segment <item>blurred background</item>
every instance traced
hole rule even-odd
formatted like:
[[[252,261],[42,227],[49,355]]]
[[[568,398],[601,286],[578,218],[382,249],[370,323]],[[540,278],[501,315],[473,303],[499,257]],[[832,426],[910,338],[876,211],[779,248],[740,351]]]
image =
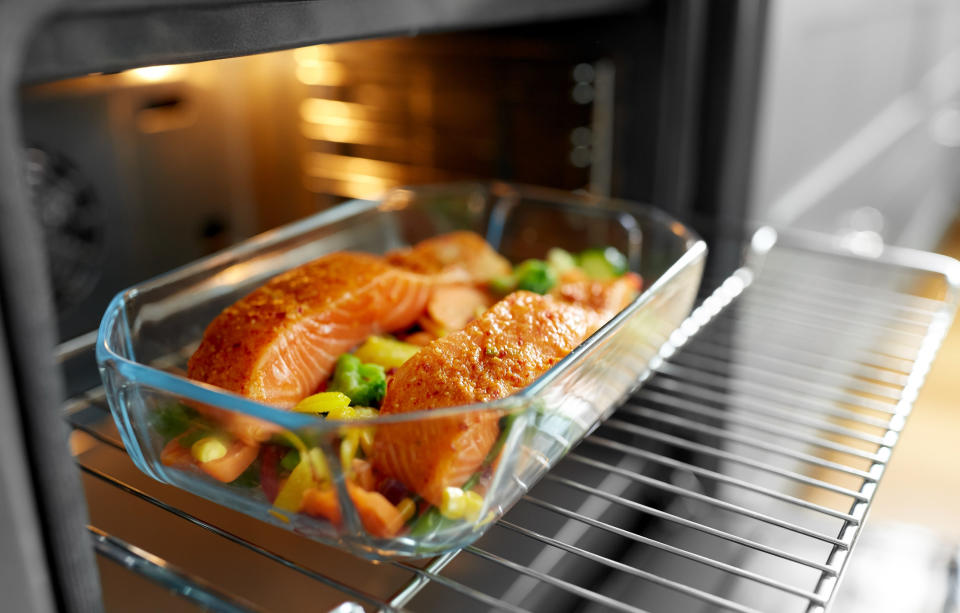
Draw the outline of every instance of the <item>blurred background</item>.
[[[403,184],[497,179],[655,202],[721,240],[737,241],[759,224],[823,232],[860,254],[877,254],[890,244],[960,255],[960,3],[948,0],[772,0],[757,11],[717,11],[703,24],[702,45],[725,53],[722,65],[706,57],[694,68],[700,87],[680,82],[671,95],[669,75],[692,49],[672,40],[671,11],[663,2],[623,2],[624,8],[547,22],[308,46],[230,59],[159,65],[61,79],[31,78],[21,89],[20,108],[31,197],[45,233],[62,341],[94,330],[111,296],[121,288],[217,251],[247,237],[355,198],[370,198]],[[953,330],[941,352],[890,467],[836,606],[838,611],[957,611],[957,548],[960,541],[960,329]]]

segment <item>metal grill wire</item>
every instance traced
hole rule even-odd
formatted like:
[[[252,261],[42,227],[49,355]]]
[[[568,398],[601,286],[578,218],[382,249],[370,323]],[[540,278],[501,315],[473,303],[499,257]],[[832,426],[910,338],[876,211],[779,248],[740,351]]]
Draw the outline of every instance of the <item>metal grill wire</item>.
[[[885,466],[936,351],[952,320],[957,277],[924,270],[922,256],[906,252],[880,262],[779,245],[769,253],[761,269],[743,267],[717,286],[666,344],[655,376],[524,497],[511,512],[472,547],[436,558],[424,566],[401,562],[369,567],[373,573],[401,572],[399,587],[380,594],[338,578],[335,566],[285,557],[268,544],[209,522],[171,502],[171,487],[131,485],[129,469],[118,475],[91,460],[91,446],[123,451],[99,389],[80,394],[67,403],[67,418],[86,443],[77,457],[84,475],[114,489],[122,499],[135,498],[196,527],[325,588],[330,607],[349,600],[375,610],[457,608],[465,610],[552,610],[577,604],[584,610],[666,611],[702,608],[741,611],[822,611],[829,606]],[[215,584],[191,571],[107,532],[108,526],[90,527],[97,552],[203,606],[230,612],[275,604],[246,600],[244,585]],[[62,357],[89,359],[90,337],[62,347]],[[166,367],[182,366],[186,354],[169,358]]]

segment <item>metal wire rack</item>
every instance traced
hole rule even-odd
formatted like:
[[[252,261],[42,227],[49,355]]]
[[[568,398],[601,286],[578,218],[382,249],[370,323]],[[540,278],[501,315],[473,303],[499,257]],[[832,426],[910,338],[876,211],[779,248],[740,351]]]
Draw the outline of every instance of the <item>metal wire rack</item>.
[[[892,250],[877,258],[860,258],[806,239],[781,244],[717,284],[682,327],[667,341],[654,374],[611,419],[600,425],[473,546],[423,562],[370,563],[276,529],[142,476],[127,458],[98,386],[73,395],[64,408],[74,432],[72,442],[90,500],[93,542],[102,559],[119,563],[120,574],[101,564],[109,605],[112,585],[126,594],[135,575],[182,598],[169,603],[224,611],[279,610],[305,603],[319,610],[568,610],[643,610],[824,611],[830,606],[897,438],[956,309],[957,263],[931,254]],[[94,338],[90,335],[60,347],[67,372],[90,368]]]

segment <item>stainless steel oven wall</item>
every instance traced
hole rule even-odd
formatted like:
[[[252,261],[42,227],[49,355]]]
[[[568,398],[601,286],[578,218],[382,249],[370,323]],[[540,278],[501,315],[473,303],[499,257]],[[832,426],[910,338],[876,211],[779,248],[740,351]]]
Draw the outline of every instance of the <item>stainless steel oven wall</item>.
[[[753,219],[836,234],[858,249],[877,250],[882,242],[932,249],[957,207],[960,191],[957,169],[960,158],[960,4],[947,0],[860,0],[835,3],[828,0],[797,2],[775,0],[771,5],[758,140],[757,166],[751,204]]]
[[[109,298],[119,289],[215,251],[254,233],[250,163],[251,149],[246,130],[237,129],[246,116],[247,91],[241,91],[237,63],[222,62],[217,65],[158,66],[111,75],[99,75],[25,88],[21,97],[24,139],[29,151],[27,171],[36,213],[44,229],[62,340],[93,330]]]

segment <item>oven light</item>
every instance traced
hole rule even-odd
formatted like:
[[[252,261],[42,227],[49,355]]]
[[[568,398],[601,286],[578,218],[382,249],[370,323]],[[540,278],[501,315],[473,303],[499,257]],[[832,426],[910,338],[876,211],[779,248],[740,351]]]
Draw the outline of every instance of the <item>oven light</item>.
[[[157,65],[139,68],[126,71],[127,74],[136,79],[146,82],[159,82],[167,79],[173,76],[179,71],[180,67],[172,65]]]
[[[306,85],[317,85],[336,86],[344,84],[346,75],[342,64],[336,62],[326,61],[318,61],[314,63],[301,64],[296,67],[296,76],[299,81]]]
[[[315,45],[315,46],[299,48],[294,50],[293,54],[294,58],[298,65],[316,65],[319,61],[332,59],[333,52],[329,45]]]

